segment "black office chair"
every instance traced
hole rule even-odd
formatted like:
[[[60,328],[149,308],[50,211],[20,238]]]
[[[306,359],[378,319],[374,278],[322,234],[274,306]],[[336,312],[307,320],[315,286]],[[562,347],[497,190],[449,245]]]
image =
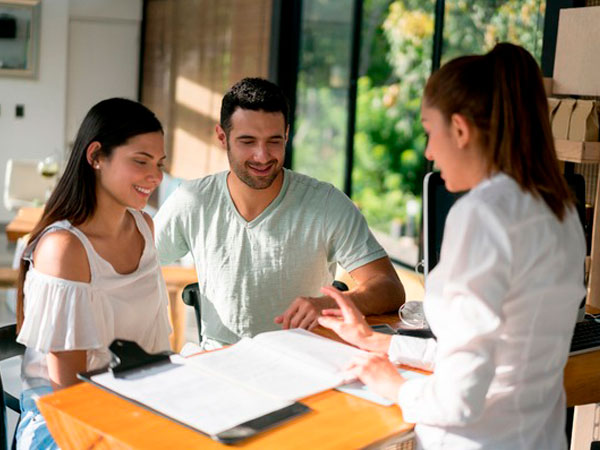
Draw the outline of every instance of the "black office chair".
[[[182,299],[185,304],[194,308],[198,332],[199,342],[202,342],[202,338],[201,315],[201,306],[199,294],[199,285],[196,281],[196,283],[188,284],[183,290],[182,295]],[[341,291],[348,291],[348,286],[344,283],[335,279],[332,284],[335,288]]]
[[[185,304],[194,308],[194,310],[198,332],[199,342],[200,343],[202,342],[202,338],[201,315],[201,304],[199,296],[199,285],[197,281],[196,283],[188,284],[183,290],[182,295],[182,299]]]
[[[10,408],[19,415],[17,427],[20,420],[20,401],[16,398],[4,390],[0,374],[0,390],[3,394],[0,398],[0,450],[7,450],[8,446],[7,414],[6,407]],[[23,355],[25,350],[24,346],[16,342],[16,324],[4,326],[0,328],[0,361],[19,355]],[[12,444],[11,449],[16,449],[16,433],[12,439]]]

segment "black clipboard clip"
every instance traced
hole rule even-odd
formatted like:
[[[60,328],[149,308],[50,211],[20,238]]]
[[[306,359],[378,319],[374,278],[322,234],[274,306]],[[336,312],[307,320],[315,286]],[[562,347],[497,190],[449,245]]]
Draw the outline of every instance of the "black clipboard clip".
[[[136,342],[122,339],[114,339],[109,348],[111,355],[111,361],[109,364],[109,371],[117,378],[121,378],[125,376],[127,372],[138,369],[145,366],[163,363],[170,363],[170,358],[171,352],[164,352],[153,354],[148,353],[139,346]]]

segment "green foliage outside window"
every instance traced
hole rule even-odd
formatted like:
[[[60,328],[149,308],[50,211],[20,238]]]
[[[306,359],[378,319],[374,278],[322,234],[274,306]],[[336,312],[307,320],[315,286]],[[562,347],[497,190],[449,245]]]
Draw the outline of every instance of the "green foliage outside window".
[[[399,234],[400,225],[409,223],[407,210],[420,210],[422,182],[426,166],[424,155],[426,140],[420,121],[421,96],[426,81],[431,72],[434,25],[434,0],[364,0],[363,26],[357,99],[356,132],[354,138],[353,199],[362,211],[371,227],[387,233]],[[294,142],[294,168],[322,180],[331,182],[339,188],[343,188],[344,155],[347,113],[347,71],[349,60],[350,1],[343,3],[339,0],[307,0],[303,28]],[[442,62],[460,55],[485,52],[502,40],[523,45],[540,60],[545,3],[541,0],[446,0]],[[413,218],[408,234],[414,237],[419,216]]]
[[[376,86],[371,80],[381,80],[381,75],[372,70],[360,78],[358,86],[357,123],[355,139],[355,162],[353,174],[353,197],[365,215],[371,227],[387,232],[398,229],[398,225],[407,223],[407,204],[420,200],[425,166],[424,151],[426,140],[420,121],[420,110],[421,96],[425,81],[431,72],[431,56],[434,25],[433,2],[405,1],[392,1],[381,25],[388,49],[385,59],[391,70],[391,78]],[[376,6],[377,1],[366,2],[367,8]]]
[[[357,124],[354,145],[355,153],[353,197],[372,227],[387,232],[398,228],[397,224],[407,222],[407,203],[411,200],[420,200],[422,181],[426,165],[424,154],[426,139],[420,123],[420,105],[423,88],[431,69],[434,22],[434,3],[412,0],[366,0],[365,5],[365,28],[363,32],[363,55],[367,54],[372,63],[368,68],[364,68],[358,86]],[[538,0],[447,0],[444,30],[443,61],[460,55],[485,52],[493,47],[497,41],[506,41],[521,44],[539,59],[541,53],[542,31],[545,4]],[[373,16],[387,4],[378,26],[381,32],[374,32],[367,27],[374,25]],[[385,39],[385,44],[375,41]],[[365,41],[370,35],[373,41]]]

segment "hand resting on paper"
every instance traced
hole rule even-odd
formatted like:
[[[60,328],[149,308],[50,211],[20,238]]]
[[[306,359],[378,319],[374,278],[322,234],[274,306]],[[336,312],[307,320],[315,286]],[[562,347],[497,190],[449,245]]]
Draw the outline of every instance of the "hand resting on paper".
[[[376,393],[392,401],[397,402],[399,389],[406,379],[399,374],[396,367],[389,361],[385,355],[374,353],[367,354],[369,355],[355,357],[354,359],[346,370],[347,378],[357,378]]]
[[[282,325],[282,329],[301,328],[311,330],[318,325],[317,320],[321,314],[322,310],[335,306],[335,302],[329,297],[297,297],[290,305],[284,313],[274,318],[274,322]]]
[[[321,318],[318,318],[318,323],[324,327],[332,330],[347,342],[364,350],[372,351],[382,353],[387,353],[392,336],[381,333],[374,332],[367,323],[363,315],[352,301],[347,294],[341,292],[332,287],[327,286],[320,289],[323,293],[334,299],[340,309],[323,309]]]

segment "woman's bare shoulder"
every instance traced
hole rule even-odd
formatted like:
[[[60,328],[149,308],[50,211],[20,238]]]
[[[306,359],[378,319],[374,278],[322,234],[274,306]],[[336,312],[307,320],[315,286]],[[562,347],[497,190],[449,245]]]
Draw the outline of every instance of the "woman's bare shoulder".
[[[89,263],[86,251],[80,239],[72,233],[66,230],[59,230],[48,233],[42,237],[36,246],[33,256],[34,264],[36,270],[45,274],[64,279],[75,281],[86,282],[90,282],[90,274]]]

